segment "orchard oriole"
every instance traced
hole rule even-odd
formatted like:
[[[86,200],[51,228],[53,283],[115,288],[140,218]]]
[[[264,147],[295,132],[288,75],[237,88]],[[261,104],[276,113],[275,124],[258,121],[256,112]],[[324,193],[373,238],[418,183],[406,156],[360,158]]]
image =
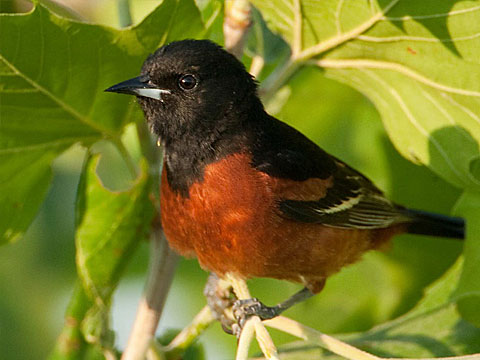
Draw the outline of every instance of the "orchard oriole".
[[[464,238],[464,223],[462,219],[407,209],[388,200],[370,180],[338,159],[328,154],[299,132],[266,113],[257,93],[257,83],[235,57],[216,44],[206,40],[183,40],[161,47],[145,61],[140,76],[113,86],[105,91],[136,95],[150,127],[163,146],[165,154],[161,185],[161,220],[166,237],[171,247],[184,256],[197,257],[202,267],[222,277],[228,272],[244,278],[269,277],[302,283],[305,288],[284,302],[274,307],[267,307],[255,299],[240,302],[235,305],[243,311],[243,317],[255,314],[265,319],[274,317],[293,304],[319,292],[329,276],[359,259],[364,252],[378,248],[396,234],[409,233],[458,238]]]

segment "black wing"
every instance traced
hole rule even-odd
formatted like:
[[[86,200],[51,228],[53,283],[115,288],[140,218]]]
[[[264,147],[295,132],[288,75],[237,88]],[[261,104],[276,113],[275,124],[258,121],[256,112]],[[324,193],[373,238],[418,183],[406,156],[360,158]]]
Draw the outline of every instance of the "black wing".
[[[280,199],[279,206],[282,213],[287,218],[298,221],[310,223],[320,223],[327,226],[342,228],[370,229],[387,227],[393,224],[411,220],[401,207],[392,203],[365,177],[337,160],[337,169],[332,175],[332,186],[328,188],[325,195],[316,201],[302,201],[290,199]]]
[[[315,201],[307,201],[292,199],[279,199],[279,207],[283,216],[296,221],[310,223],[320,223],[327,226],[343,228],[359,228],[363,229],[384,228],[396,223],[407,222],[411,219],[404,209],[386,199],[383,194],[369,179],[339,160],[325,152],[303,135],[289,126],[274,119],[258,147],[254,149],[253,165],[259,170],[274,177],[302,181],[313,178],[326,179],[331,179],[331,186],[327,190],[325,195],[324,189],[319,189],[319,198]]]

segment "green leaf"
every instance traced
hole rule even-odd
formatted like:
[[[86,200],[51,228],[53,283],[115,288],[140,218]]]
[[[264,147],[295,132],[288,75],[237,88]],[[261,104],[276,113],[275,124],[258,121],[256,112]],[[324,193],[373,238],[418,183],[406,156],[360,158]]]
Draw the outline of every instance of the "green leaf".
[[[283,35],[293,49],[293,62],[302,64],[309,61],[325,68],[327,75],[351,85],[368,96],[375,104],[381,113],[386,129],[399,151],[414,162],[426,164],[435,172],[456,186],[467,188],[480,188],[480,179],[477,172],[472,172],[472,163],[479,159],[480,119],[478,112],[480,105],[480,23],[478,19],[480,12],[480,1],[441,2],[433,0],[420,2],[412,0],[367,1],[346,2],[339,0],[319,2],[254,0],[254,4],[260,8],[272,27]]]
[[[204,29],[199,12],[193,1],[165,0],[141,23],[134,27],[121,30],[79,22],[60,17],[39,4],[28,14],[0,14],[0,33],[7,34],[0,43],[0,161],[0,199],[2,203],[0,217],[0,242],[11,241],[23,233],[35,215],[45,195],[51,174],[50,166],[55,157],[77,142],[87,146],[102,138],[119,139],[125,124],[141,115],[131,98],[102,93],[108,86],[137,75],[146,56],[165,42],[175,39],[198,36]]]
[[[111,296],[130,258],[141,241],[147,238],[148,233],[153,215],[153,207],[149,199],[150,183],[147,177],[147,172],[144,167],[142,174],[129,191],[119,192],[112,192],[105,188],[98,178],[96,171],[98,157],[94,157],[87,162],[85,172],[79,188],[79,212],[76,236],[77,258],[77,269],[84,288],[92,303],[92,307],[88,310],[83,321],[83,328],[85,336],[89,342],[99,343],[110,348],[114,345],[108,322]]]
[[[94,298],[99,297],[101,301],[107,300],[118,280],[119,273],[123,270],[126,261],[132,254],[134,248],[143,240],[147,238],[153,213],[153,208],[148,196],[150,188],[145,167],[142,174],[127,192],[112,192],[104,187],[96,173],[96,167],[99,160],[98,156],[90,159],[87,163],[82,187],[84,191],[79,194],[80,211],[84,212],[78,218],[76,237],[77,255],[77,262],[79,274],[88,293]]]

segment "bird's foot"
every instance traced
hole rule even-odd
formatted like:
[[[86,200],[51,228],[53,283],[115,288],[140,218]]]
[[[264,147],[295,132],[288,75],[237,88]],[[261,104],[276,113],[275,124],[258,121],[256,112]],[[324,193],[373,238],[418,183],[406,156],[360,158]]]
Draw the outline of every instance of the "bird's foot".
[[[248,299],[243,299],[235,301],[232,308],[234,316],[237,322],[239,328],[236,334],[238,336],[240,331],[244,326],[246,322],[250,317],[254,316],[258,316],[262,320],[266,320],[271,319],[279,315],[281,311],[276,307],[269,307],[265,305],[256,298],[252,298]]]

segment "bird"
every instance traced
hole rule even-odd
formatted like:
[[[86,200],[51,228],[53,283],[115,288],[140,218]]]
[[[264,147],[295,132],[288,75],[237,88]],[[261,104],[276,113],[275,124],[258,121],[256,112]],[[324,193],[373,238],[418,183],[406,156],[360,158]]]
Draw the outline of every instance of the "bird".
[[[328,278],[344,267],[357,261],[367,251],[383,248],[395,235],[407,233],[463,239],[465,235],[464,219],[411,209],[392,202],[368,178],[339,159],[329,154],[297,130],[267,113],[258,95],[258,84],[237,58],[212,41],[187,39],[170,43],[161,47],[145,60],[139,76],[110,87],[104,91],[135,95],[150,129],[163,148],[164,160],[161,178],[161,223],[170,247],[183,256],[197,258],[202,268],[221,278],[231,273],[242,279],[265,277],[300,283],[303,288],[283,302],[271,307],[254,298],[235,302],[236,317],[244,323],[249,316],[257,315],[264,319],[273,318],[293,305],[320,292]]]

